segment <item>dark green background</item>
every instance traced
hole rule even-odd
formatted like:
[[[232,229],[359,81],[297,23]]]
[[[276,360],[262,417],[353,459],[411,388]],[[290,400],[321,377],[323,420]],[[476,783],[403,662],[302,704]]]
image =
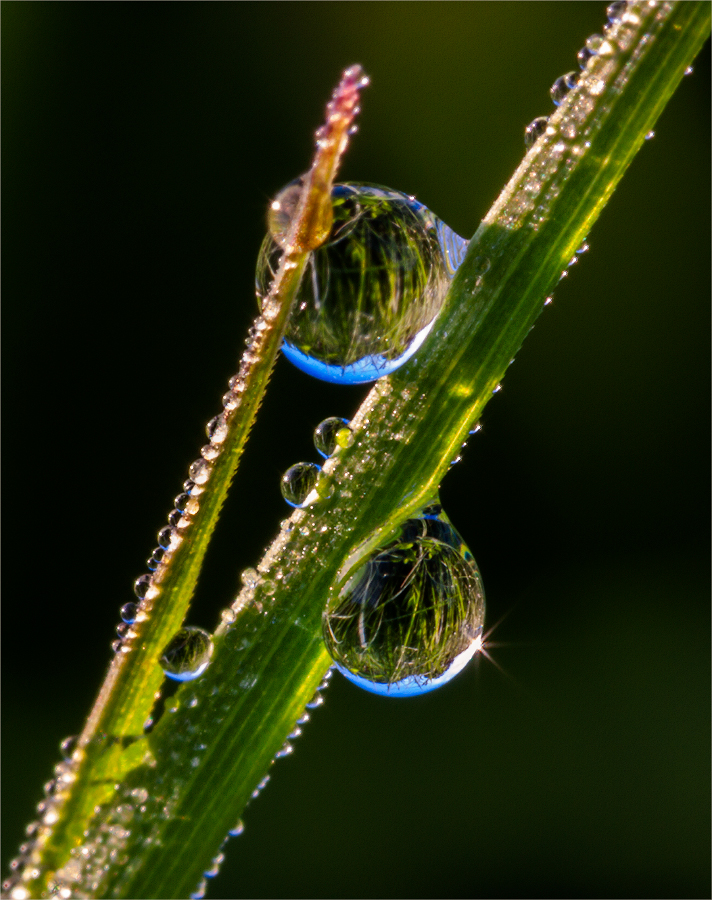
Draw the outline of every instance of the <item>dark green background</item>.
[[[413,194],[468,237],[520,161],[526,122],[553,109],[547,90],[559,75],[576,67],[576,52],[604,23],[604,3],[421,3],[55,4],[2,4],[4,548],[4,864],[13,855],[66,735],[77,732],[105,672],[119,607],[126,601],[226,387],[255,308],[253,274],[268,198],[307,167],[325,103],[343,67],[359,61],[373,79],[364,95],[361,127],[342,169],[343,179],[373,181]],[[247,811],[245,836],[233,841],[209,897],[390,896],[709,896],[709,609],[710,75],[707,49],[683,83],[590,236],[591,250],[559,288],[483,417],[484,427],[442,485],[444,506],[480,562],[488,597],[489,624],[508,614],[495,636],[511,645],[492,651],[506,675],[481,660],[445,689],[402,702],[367,695],[337,677],[290,759],[275,764],[271,785]],[[255,563],[286,511],[278,489],[279,474],[299,459],[316,459],[310,435],[322,417],[353,414],[366,389],[320,385],[281,360],[209,557],[190,621],[211,628],[236,589],[241,568]]]

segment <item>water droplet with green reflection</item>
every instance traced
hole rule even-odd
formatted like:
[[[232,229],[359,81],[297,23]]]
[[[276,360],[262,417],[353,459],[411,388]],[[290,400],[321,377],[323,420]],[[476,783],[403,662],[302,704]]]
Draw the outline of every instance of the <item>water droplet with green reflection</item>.
[[[416,352],[429,332],[445,298],[452,277],[463,258],[468,244],[414,198],[384,187],[361,184],[342,184],[332,187],[334,221],[326,244],[312,252],[300,286],[282,349],[291,362],[310,375],[333,383],[354,384],[372,381],[397,369]],[[302,185],[299,180],[284,188],[270,207],[269,232],[261,247],[256,274],[258,297],[265,298],[277,268]]]
[[[213,640],[211,635],[203,629],[195,626],[184,626],[173,636],[164,649],[160,658],[160,664],[165,674],[172,679],[180,681],[188,681],[198,678],[206,669],[210,661],[213,650]]]
[[[395,539],[355,560],[333,588],[323,618],[323,635],[328,650],[338,669],[352,682],[369,691],[392,697],[415,696],[442,686],[460,672],[481,646],[485,606],[484,590],[477,565],[471,553],[438,504],[431,504],[418,516],[405,521]]]

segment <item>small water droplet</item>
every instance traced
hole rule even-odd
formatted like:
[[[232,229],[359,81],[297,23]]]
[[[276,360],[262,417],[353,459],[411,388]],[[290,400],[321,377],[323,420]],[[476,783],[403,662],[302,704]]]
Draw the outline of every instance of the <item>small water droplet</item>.
[[[685,76],[689,76],[689,75],[693,74],[694,68],[693,70],[693,66],[689,65],[686,69],[684,73]]]
[[[203,459],[207,461],[214,461],[220,455],[221,449],[219,445],[215,443],[210,443],[202,447],[200,452]]]
[[[321,468],[316,463],[302,462],[290,467],[282,477],[280,484],[282,496],[289,505],[298,508],[304,508],[317,498],[311,496],[316,486]]]
[[[74,735],[75,736],[70,736],[62,740],[60,744],[60,752],[64,759],[68,761],[72,759],[73,755],[78,743],[78,736]]]
[[[403,365],[420,347],[442,305],[452,275],[462,259],[468,242],[457,236],[420,203],[399,192],[373,185],[339,184],[332,189],[333,224],[327,241],[311,255],[297,298],[296,308],[291,318],[282,349],[291,362],[310,375],[333,383],[354,384],[376,380]],[[256,275],[258,297],[265,298],[279,262],[300,187],[296,182],[283,189],[270,210],[270,231],[262,245]]]
[[[551,99],[557,107],[561,104],[570,90],[576,86],[579,77],[578,73],[571,71],[560,77],[555,81],[550,90]]]
[[[160,530],[157,536],[159,547],[165,550],[171,549],[175,533],[173,527],[169,526]]]
[[[588,61],[596,54],[586,47],[583,47],[577,54],[577,60],[581,69],[583,70],[587,67]]]
[[[647,132],[645,136],[645,141],[650,140],[655,137],[655,130],[651,130]]]
[[[588,37],[585,42],[585,47],[594,54],[599,54],[603,45],[606,43],[605,38],[599,34],[593,34]]]
[[[546,131],[548,121],[548,117],[541,116],[534,119],[525,129],[525,146],[529,147],[533,145],[539,137],[543,135]]]
[[[484,611],[484,592],[478,569],[471,553],[442,511],[435,513],[436,505],[432,514],[422,514],[403,523],[399,536],[385,546],[354,561],[348,571],[333,588],[323,618],[324,640],[335,664],[346,677],[364,689],[388,696],[411,696],[435,689],[453,678],[481,646]]]
[[[224,608],[221,613],[221,620],[226,624],[231,624],[235,622],[236,618],[236,613],[230,607]]]
[[[315,489],[318,495],[321,500],[328,500],[334,495],[335,489],[335,483],[333,477],[325,475],[322,471],[318,476]]]
[[[348,447],[353,441],[353,435],[349,427],[349,420],[337,417],[330,417],[321,422],[317,427],[314,433],[314,444],[316,449],[322,457],[327,458],[333,454],[337,447]]]
[[[317,690],[311,700],[305,704],[307,709],[314,709],[319,707],[324,704],[324,699],[322,695]]]
[[[224,414],[215,417],[209,421],[206,427],[206,433],[211,442],[215,444],[219,444],[223,443],[227,436],[228,432],[228,425]]]
[[[238,820],[235,826],[229,830],[228,834],[232,837],[236,837],[240,835],[244,832],[245,828],[244,824],[243,824],[242,820]]]
[[[606,10],[607,19],[611,22],[619,22],[627,7],[627,3],[626,0],[617,0],[614,2],[610,3]]]
[[[279,758],[283,758],[289,755],[293,752],[293,747],[290,743],[286,742],[285,743],[275,756],[275,759]]]
[[[152,584],[150,575],[142,575],[134,581],[134,592],[139,599],[142,600],[157,592],[155,588]]]
[[[205,897],[208,885],[205,877],[203,877],[198,884],[195,890],[189,896],[191,900],[201,900]]]
[[[135,622],[138,609],[136,602],[128,602],[121,607],[120,614],[123,621],[129,624],[133,624]]]
[[[212,861],[210,867],[204,873],[205,877],[209,878],[213,878],[218,874],[220,866],[225,858],[225,854],[220,851]]]
[[[161,666],[165,674],[172,679],[180,681],[186,681],[196,679],[204,672],[208,665],[213,651],[213,643],[211,635],[203,629],[193,626],[185,626],[178,631],[165,647],[160,659]]]
[[[260,581],[260,576],[256,569],[249,567],[242,571],[240,578],[241,578],[242,584],[249,588],[256,588]]]
[[[182,492],[174,498],[174,508],[181,512],[185,511],[186,506],[190,500],[190,494],[186,492]],[[155,550],[154,553],[155,556]]]
[[[189,473],[190,477],[196,484],[201,485],[206,483],[210,476],[212,468],[204,459],[201,458],[194,461],[189,468]]]

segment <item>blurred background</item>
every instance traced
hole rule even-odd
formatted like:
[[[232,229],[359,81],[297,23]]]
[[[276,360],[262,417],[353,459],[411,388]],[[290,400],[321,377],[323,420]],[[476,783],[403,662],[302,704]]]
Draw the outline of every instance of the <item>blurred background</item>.
[[[2,5],[4,495],[3,872],[19,844],[66,736],[78,732],[107,668],[119,607],[127,600],[214,415],[255,311],[254,268],[270,197],[307,167],[326,101],[343,68],[359,61],[373,79],[341,179],[381,183],[416,196],[458,232],[469,238],[524,154],[524,126],[553,110],[548,87],[576,64],[576,52],[605,23],[604,3],[346,3]],[[250,808],[208,897],[621,897],[709,896],[710,796],[709,576],[710,292],[710,70],[708,46],[683,82],[589,237],[591,249],[560,285],[483,417],[483,427],[441,486],[444,507],[476,556],[483,574],[500,670],[482,658],[444,689],[410,701],[374,697],[336,677],[291,757],[275,766],[270,786]],[[368,389],[318,384],[281,359],[207,561],[189,622],[211,628],[286,513],[277,482],[289,464],[316,459],[310,436],[323,417],[352,415]]]

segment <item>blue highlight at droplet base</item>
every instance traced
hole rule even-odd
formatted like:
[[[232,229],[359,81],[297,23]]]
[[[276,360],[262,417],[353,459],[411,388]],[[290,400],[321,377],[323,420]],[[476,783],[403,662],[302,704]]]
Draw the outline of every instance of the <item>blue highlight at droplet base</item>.
[[[282,351],[289,361],[302,371],[311,376],[330,383],[354,385],[372,382],[397,370],[417,352],[432,328],[434,321],[432,321],[417,334],[405,352],[395,359],[388,359],[382,355],[370,355],[347,366],[327,364],[316,358],[302,352],[285,340],[282,345]]]
[[[334,665],[347,679],[360,688],[372,693],[389,697],[410,697],[423,695],[446,684],[462,671],[482,645],[481,637],[475,639],[471,645],[454,659],[446,671],[439,676],[429,680],[412,676],[395,683],[379,682],[372,681],[351,672],[338,663]]]
[[[210,659],[193,671],[178,673],[171,672],[166,669],[163,670],[165,675],[169,678],[176,681],[183,682],[194,680],[203,674],[209,664]]]

